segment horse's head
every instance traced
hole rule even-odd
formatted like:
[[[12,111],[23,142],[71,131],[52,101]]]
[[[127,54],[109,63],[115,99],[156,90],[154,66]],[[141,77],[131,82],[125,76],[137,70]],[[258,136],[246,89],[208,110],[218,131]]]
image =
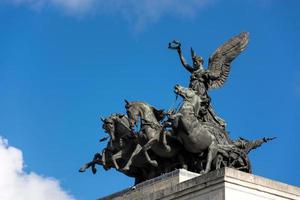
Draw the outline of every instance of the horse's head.
[[[101,120],[103,123],[102,127],[107,134],[111,137],[112,141],[116,140],[115,139],[115,131],[114,116],[112,116],[114,115],[110,116],[106,118],[105,119],[101,117]]]
[[[189,88],[186,88],[179,85],[176,85],[174,89],[174,92],[179,95],[184,99],[184,102],[180,108],[181,112],[186,111],[189,113],[193,112],[194,113],[197,115],[199,113],[203,103],[205,102],[203,98],[198,95],[197,95],[195,91]]]
[[[112,140],[113,141],[118,140],[125,135],[129,134],[130,131],[129,130],[130,124],[129,126],[128,118],[126,115],[122,114],[113,114],[105,119],[101,118],[103,124],[102,128],[106,131],[105,132],[109,134]]]
[[[127,114],[130,127],[131,130],[133,130],[135,125],[136,125],[139,120],[140,115],[140,111],[139,110],[136,102],[128,102],[126,99],[125,102],[125,106]]]
[[[176,86],[175,84],[174,91],[175,93],[179,95],[183,98],[185,99],[189,99],[193,98],[196,94],[195,91],[189,88],[186,88],[181,86],[177,84]]]

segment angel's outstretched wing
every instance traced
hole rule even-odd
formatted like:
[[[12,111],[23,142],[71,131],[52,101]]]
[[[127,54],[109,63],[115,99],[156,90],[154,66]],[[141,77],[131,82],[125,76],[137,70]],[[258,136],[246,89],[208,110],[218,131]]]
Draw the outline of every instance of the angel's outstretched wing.
[[[209,88],[218,88],[222,86],[227,79],[230,71],[230,65],[233,60],[245,49],[248,43],[248,41],[249,33],[245,32],[243,32],[238,35],[232,38],[225,43],[221,46],[213,53],[209,59],[208,69],[210,73],[214,74],[216,77],[212,78],[209,84]]]

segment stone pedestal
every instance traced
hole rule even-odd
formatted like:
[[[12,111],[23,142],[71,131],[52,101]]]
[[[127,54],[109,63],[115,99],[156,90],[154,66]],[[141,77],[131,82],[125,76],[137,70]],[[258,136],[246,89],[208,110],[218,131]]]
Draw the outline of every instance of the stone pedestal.
[[[161,199],[168,200],[172,199],[181,200],[256,200],[300,200],[300,188],[286,184],[250,174],[229,168],[224,168],[201,176],[198,174],[187,171],[183,169],[176,170],[153,179],[142,183],[135,186],[102,198],[100,199],[107,200],[109,199],[114,200],[148,200]]]

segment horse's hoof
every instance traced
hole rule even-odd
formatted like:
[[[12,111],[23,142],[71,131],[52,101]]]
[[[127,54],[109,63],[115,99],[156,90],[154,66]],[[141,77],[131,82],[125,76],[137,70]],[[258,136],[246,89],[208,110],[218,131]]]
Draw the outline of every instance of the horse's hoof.
[[[157,161],[151,161],[150,164],[154,167],[158,167],[158,165]]]
[[[188,170],[188,167],[185,163],[184,165],[183,163],[182,168]]]
[[[202,170],[202,172],[201,170],[199,174],[202,175],[206,174],[210,171],[204,170]]]
[[[167,152],[171,152],[171,147],[169,146],[165,146],[165,148]]]
[[[135,190],[136,188],[136,186],[131,187],[132,190]]]
[[[121,168],[116,164],[115,163],[114,167],[117,171],[118,170]]]
[[[86,164],[82,166],[79,170],[79,172],[85,172],[88,167],[88,165]]]
[[[86,168],[85,167],[81,167],[79,170],[79,172],[85,172]]]
[[[119,170],[123,171],[129,171],[129,167],[125,167]]]
[[[92,173],[95,174],[96,174],[97,170],[94,166],[92,169]]]

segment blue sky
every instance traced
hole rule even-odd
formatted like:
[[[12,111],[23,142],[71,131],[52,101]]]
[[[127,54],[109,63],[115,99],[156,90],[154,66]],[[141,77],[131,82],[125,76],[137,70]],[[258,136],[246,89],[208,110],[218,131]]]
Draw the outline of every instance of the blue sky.
[[[168,42],[176,38],[182,42],[185,57],[189,59],[189,50],[191,46],[207,60],[211,53],[220,45],[231,37],[243,31],[250,31],[250,41],[247,49],[233,63],[229,78],[224,87],[210,92],[215,110],[228,123],[228,130],[232,138],[240,136],[251,139],[274,135],[278,138],[251,153],[254,174],[295,185],[300,185],[299,158],[300,148],[298,142],[300,138],[299,120],[300,116],[300,57],[298,48],[300,44],[299,1],[285,0],[197,0],[177,1],[165,0],[118,1],[74,0],[1,0],[0,8],[0,135],[9,142],[2,145],[5,149],[11,147],[22,150],[24,163],[23,177],[34,172],[43,178],[52,177],[61,184],[59,190],[66,191],[76,199],[94,199],[133,185],[133,180],[113,170],[105,172],[100,166],[95,176],[89,171],[83,174],[78,173],[79,166],[91,159],[94,153],[102,149],[105,145],[98,143],[99,138],[105,135],[101,128],[100,116],[107,116],[115,112],[124,112],[123,99],[145,101],[159,108],[169,109],[174,101],[173,86],[178,83],[187,87],[189,75],[180,64],[176,52],[167,49]],[[6,164],[1,162],[0,168]]]

